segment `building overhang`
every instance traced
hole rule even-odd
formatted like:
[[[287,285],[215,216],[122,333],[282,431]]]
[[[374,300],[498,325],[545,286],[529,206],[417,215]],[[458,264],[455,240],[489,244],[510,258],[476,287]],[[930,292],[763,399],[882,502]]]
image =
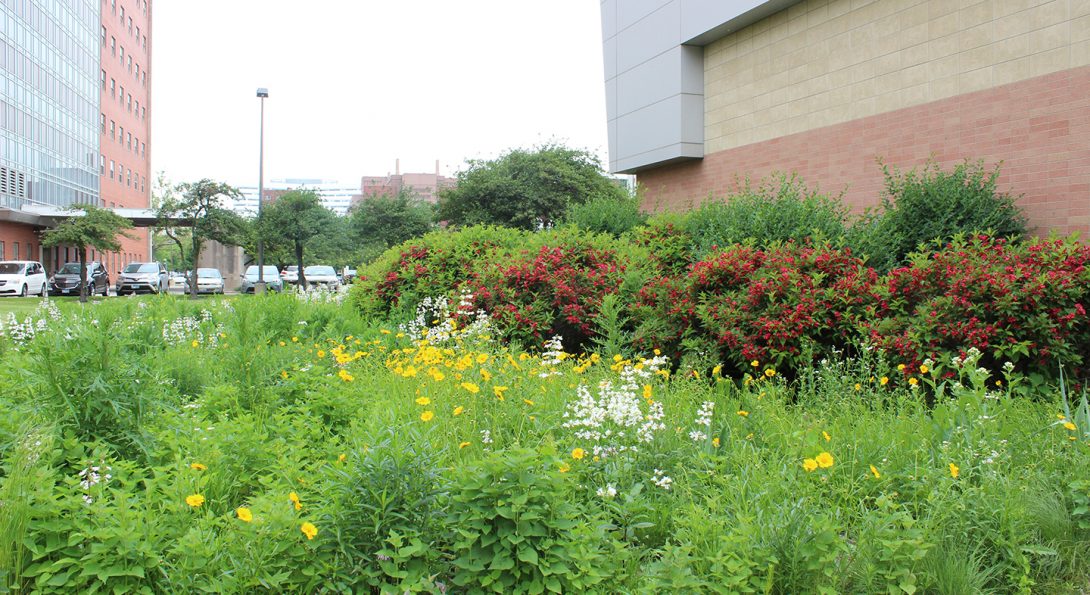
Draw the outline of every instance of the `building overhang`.
[[[25,205],[20,209],[0,208],[0,221],[26,225],[42,228],[53,228],[69,218],[84,216],[84,212],[51,205]],[[164,220],[159,218],[154,210],[137,208],[119,208],[107,209],[129,220],[134,227],[151,227],[159,224]],[[165,221],[175,226],[183,227],[190,225],[186,219],[176,218],[166,218]]]

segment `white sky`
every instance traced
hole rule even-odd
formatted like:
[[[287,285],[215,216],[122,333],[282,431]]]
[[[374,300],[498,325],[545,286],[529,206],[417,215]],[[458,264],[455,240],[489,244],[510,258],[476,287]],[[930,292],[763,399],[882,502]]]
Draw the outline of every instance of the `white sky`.
[[[467,159],[495,157],[509,148],[534,146],[552,140],[594,152],[606,163],[607,141],[599,0],[159,0],[153,6],[152,119],[152,175],[164,170],[173,183],[209,178],[240,186],[257,185],[260,109],[256,88],[267,87],[271,96],[265,100],[265,178],[324,178],[358,185],[360,176],[393,173],[395,157],[401,159],[401,172],[432,172],[439,158],[443,175],[454,175]]]

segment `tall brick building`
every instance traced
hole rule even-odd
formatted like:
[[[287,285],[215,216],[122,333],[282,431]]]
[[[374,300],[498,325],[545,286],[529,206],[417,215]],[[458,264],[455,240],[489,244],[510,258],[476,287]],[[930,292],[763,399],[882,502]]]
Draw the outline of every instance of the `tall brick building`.
[[[704,0],[656,0],[651,2],[601,1],[611,171],[636,174],[650,208],[681,208],[730,191],[737,176],[759,178],[775,171],[797,171],[807,183],[835,193],[846,187],[845,200],[857,210],[878,203],[883,179],[875,158],[905,169],[932,159],[947,168],[968,158],[1001,165],[1000,187],[1016,194],[1037,232],[1090,231],[1090,2],[1071,0],[751,0],[736,2]]]
[[[64,2],[20,1],[0,3],[0,62],[0,259],[40,259],[49,271],[77,258],[74,249],[62,247],[46,250],[40,245],[41,231],[56,223],[56,213],[67,207],[88,204],[117,208],[147,208],[150,204],[150,126],[151,0],[68,0]],[[124,239],[118,253],[89,255],[104,262],[113,275],[128,261],[149,259],[150,253],[146,228],[133,231],[134,239]]]

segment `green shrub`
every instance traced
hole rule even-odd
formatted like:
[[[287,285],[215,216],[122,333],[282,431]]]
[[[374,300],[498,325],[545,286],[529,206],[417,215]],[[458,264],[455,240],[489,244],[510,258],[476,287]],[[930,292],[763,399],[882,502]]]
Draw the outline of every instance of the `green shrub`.
[[[684,230],[692,237],[694,256],[700,258],[712,250],[748,241],[762,247],[789,240],[840,241],[845,233],[845,220],[847,209],[838,197],[831,197],[807,188],[799,177],[780,174],[753,185],[747,179],[739,192],[720,201],[707,202],[688,214]]]
[[[648,251],[651,261],[661,274],[683,274],[694,261],[693,252],[694,239],[685,229],[685,216],[673,213],[662,213],[650,218],[645,226],[635,229],[630,236],[632,242]]]
[[[471,591],[510,592],[586,592],[608,578],[607,540],[599,519],[587,518],[574,500],[570,482],[559,472],[557,463],[528,450],[509,450],[489,455],[466,469],[459,478],[449,521],[456,533],[453,549],[454,583]]]
[[[1026,234],[1026,220],[1012,196],[997,190],[999,166],[990,172],[985,170],[982,162],[967,162],[958,165],[950,172],[942,171],[936,163],[930,162],[919,170],[913,169],[903,173],[882,163],[885,185],[880,210],[856,221],[849,233],[849,242],[868,258],[868,264],[885,273],[904,262],[909,253],[930,242],[947,242],[960,233],[986,232],[995,237],[1012,238]]]
[[[645,225],[648,217],[641,209],[639,196],[601,196],[592,198],[584,203],[575,203],[570,206],[565,217],[565,222],[587,231],[598,233],[607,233],[617,237]]]

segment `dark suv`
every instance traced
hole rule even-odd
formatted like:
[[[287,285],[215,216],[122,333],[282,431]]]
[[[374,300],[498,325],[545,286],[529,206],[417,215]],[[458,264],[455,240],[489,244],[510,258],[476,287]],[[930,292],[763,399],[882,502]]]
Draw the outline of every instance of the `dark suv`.
[[[63,265],[49,280],[48,292],[50,296],[79,295],[79,280],[80,264],[76,262],[70,262]],[[107,271],[99,261],[87,262],[87,295],[99,294],[104,296],[108,295],[110,283]]]

